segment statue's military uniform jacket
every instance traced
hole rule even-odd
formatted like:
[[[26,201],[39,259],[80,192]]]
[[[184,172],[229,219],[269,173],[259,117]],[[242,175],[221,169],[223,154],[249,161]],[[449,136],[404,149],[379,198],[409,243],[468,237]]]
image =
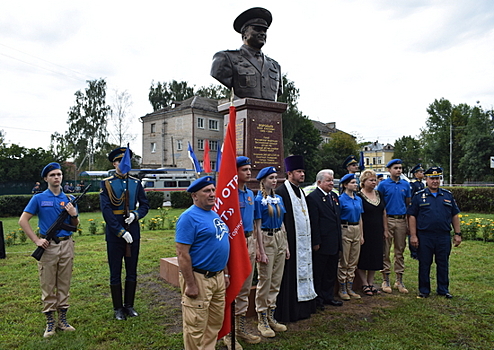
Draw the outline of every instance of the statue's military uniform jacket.
[[[221,51],[214,55],[211,71],[211,75],[224,85],[229,88],[233,87],[235,95],[241,98],[253,98],[276,101],[277,97],[282,94],[282,78],[280,65],[274,60],[262,54],[263,60],[262,64],[254,55],[255,50],[243,45],[239,50]]]
[[[105,179],[101,181],[100,196],[100,203],[102,214],[106,224],[106,241],[118,242],[122,241],[122,236],[126,231],[124,227],[125,192],[128,180],[129,210],[136,215],[136,219],[131,224],[127,231],[131,233],[133,240],[140,240],[140,234],[139,219],[143,218],[147,213],[149,209],[149,205],[143,187],[138,179],[129,176],[128,179],[117,174],[113,176]]]

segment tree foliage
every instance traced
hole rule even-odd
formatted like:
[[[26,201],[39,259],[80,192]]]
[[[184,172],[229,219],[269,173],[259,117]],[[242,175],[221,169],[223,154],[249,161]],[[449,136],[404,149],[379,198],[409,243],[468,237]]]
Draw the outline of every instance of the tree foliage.
[[[178,82],[175,79],[170,82],[166,83],[157,82],[156,87],[154,85],[154,81],[152,81],[149,94],[149,100],[152,106],[154,111],[164,108],[171,105],[175,101],[182,101],[193,96],[194,96],[194,87],[190,87],[186,81]]]
[[[423,162],[422,153],[422,146],[420,140],[416,139],[411,136],[404,136],[396,140],[394,146],[394,153],[393,158],[397,158],[403,160],[403,173],[408,174],[415,165]]]
[[[290,154],[303,156],[306,169],[306,181],[315,181],[315,176],[320,169],[318,169],[320,162],[319,146],[322,140],[319,131],[314,127],[312,123],[307,117],[303,117],[300,121],[296,130],[291,139],[291,145],[289,151]]]
[[[338,131],[331,135],[330,141],[322,146],[320,152],[321,157],[320,168],[323,169],[331,169],[335,172],[334,178],[340,178],[348,172],[342,165],[348,155],[356,155],[359,153],[360,149],[355,138],[348,134],[341,131]]]

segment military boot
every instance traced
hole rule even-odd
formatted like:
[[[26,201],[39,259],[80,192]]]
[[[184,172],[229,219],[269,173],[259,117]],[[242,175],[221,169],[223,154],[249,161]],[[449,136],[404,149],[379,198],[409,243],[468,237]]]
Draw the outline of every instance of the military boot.
[[[394,285],[394,288],[398,289],[399,292],[404,294],[408,294],[409,292],[408,290],[405,286],[403,282],[403,275],[401,274],[397,274],[396,279],[396,281]]]
[[[235,318],[236,337],[242,339],[246,342],[250,344],[256,344],[260,342],[261,341],[260,337],[249,332],[246,328],[246,316],[244,315],[236,315]]]
[[[228,350],[232,350],[233,348],[232,343],[232,339],[231,334],[228,334],[222,338],[223,342],[227,348]],[[235,339],[235,350],[243,350],[243,348],[236,338]]]
[[[138,316],[138,314],[133,307],[134,305],[135,295],[137,282],[126,281],[125,284],[124,298],[124,302],[123,307],[126,314],[130,317],[134,317]]]
[[[350,297],[356,299],[361,299],[361,296],[355,292],[353,290],[353,282],[347,282],[347,292]]]
[[[67,310],[69,309],[59,309],[58,312],[58,317],[59,315],[58,322],[58,328],[63,331],[75,331],[75,328],[68,323],[67,320]]]
[[[389,273],[383,273],[382,291],[386,293],[392,293],[392,289],[390,285],[389,277]]]
[[[260,331],[261,335],[268,338],[275,337],[275,333],[271,328],[268,322],[268,320],[266,312],[258,312],[258,330]]]
[[[343,300],[347,301],[350,300],[350,297],[347,291],[347,288],[346,283],[340,283],[339,297]]]
[[[50,337],[55,334],[56,327],[55,324],[55,319],[53,313],[54,312],[49,311],[51,312],[46,312],[44,313],[46,317],[46,329],[45,329],[43,337],[46,338]]]
[[[276,332],[284,332],[288,329],[287,328],[285,325],[278,323],[274,316],[275,310],[275,308],[270,308],[267,315],[268,317],[268,322],[270,327]]]
[[[110,285],[115,318],[118,320],[126,320],[126,318],[125,311],[123,307],[122,296],[122,286],[121,284],[117,284],[115,285]]]

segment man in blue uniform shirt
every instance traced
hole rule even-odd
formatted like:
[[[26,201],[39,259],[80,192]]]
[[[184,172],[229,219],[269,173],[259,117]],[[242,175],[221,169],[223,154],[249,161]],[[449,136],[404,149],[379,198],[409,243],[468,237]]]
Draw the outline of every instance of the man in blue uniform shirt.
[[[382,181],[379,185],[377,189],[383,196],[386,203],[386,211],[388,218],[388,230],[389,234],[385,241],[383,265],[382,273],[383,277],[382,290],[387,293],[392,293],[389,277],[391,271],[390,250],[394,243],[394,268],[396,275],[396,280],[394,287],[401,293],[409,293],[403,282],[404,264],[404,251],[406,247],[406,239],[408,232],[407,221],[406,216],[407,208],[410,202],[411,194],[409,183],[401,179],[402,167],[402,161],[399,159],[394,159],[388,162],[387,167],[391,177]]]
[[[46,249],[38,263],[39,275],[42,293],[43,309],[47,323],[44,334],[45,338],[54,335],[56,328],[65,331],[72,331],[76,330],[66,321],[66,316],[69,306],[68,302],[70,285],[72,275],[74,251],[74,243],[72,235],[79,223],[77,208],[69,202],[75,197],[63,193],[61,184],[64,177],[59,163],[50,163],[41,171],[41,177],[48,183],[48,189],[32,197],[21,216],[19,220],[19,225],[30,239],[38,246]],[[70,215],[64,224],[72,226],[72,231],[63,228],[57,233],[60,243],[50,242],[45,239],[46,232],[57,219],[63,210],[67,211]],[[35,234],[28,222],[34,215],[38,215],[38,225],[40,229],[40,238]],[[56,310],[59,314],[59,321],[55,324],[54,314]]]
[[[140,229],[139,220],[147,214],[149,207],[145,193],[139,179],[121,173],[119,166],[127,148],[121,147],[114,150],[109,154],[108,158],[116,169],[114,176],[101,180],[100,197],[100,205],[103,217],[106,224],[106,236],[108,260],[110,271],[110,285],[114,311],[116,320],[125,320],[126,316],[134,317],[139,315],[134,309],[134,303],[137,280],[137,267],[140,245]],[[122,284],[121,280],[122,260],[124,260],[126,272],[124,298],[122,302]],[[128,195],[129,217],[125,217],[126,196]],[[130,256],[125,252],[130,249]]]
[[[425,172],[427,188],[416,193],[408,210],[411,239],[411,244],[418,248],[419,272],[419,298],[425,298],[429,296],[431,290],[430,283],[430,270],[434,255],[437,268],[437,294],[449,299],[453,297],[449,292],[449,257],[451,250],[451,224],[454,229],[454,245],[458,246],[461,242],[460,221],[458,215],[460,211],[451,192],[439,187],[443,169],[439,167],[432,167]]]
[[[229,231],[227,226],[212,209],[215,203],[215,183],[211,176],[205,176],[194,181],[186,190],[191,193],[194,204],[181,214],[177,222],[176,229],[176,248],[180,272],[179,277],[182,296],[183,336],[185,350],[200,349],[214,349],[217,337],[223,323],[225,302],[225,291],[229,284],[229,275],[225,270],[229,255]]]

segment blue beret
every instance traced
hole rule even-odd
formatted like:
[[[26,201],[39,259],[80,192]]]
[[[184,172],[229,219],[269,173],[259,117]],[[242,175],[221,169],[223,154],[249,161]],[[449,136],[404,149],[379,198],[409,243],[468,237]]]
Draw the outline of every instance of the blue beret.
[[[187,192],[191,192],[189,193],[195,192],[209,185],[215,185],[215,182],[212,176],[205,176],[195,180],[187,189]]]
[[[349,166],[349,165],[354,163],[358,164],[358,161],[357,161],[355,156],[353,155],[349,155],[351,156],[348,156],[345,160],[343,164],[343,168],[345,168]]]
[[[258,180],[260,180],[271,174],[276,173],[277,171],[275,167],[266,167],[262,169],[261,169],[256,178]]]
[[[53,162],[51,163],[50,163],[44,167],[41,173],[41,177],[46,177],[50,171],[58,169],[61,169],[61,167],[59,163]]]
[[[422,164],[418,163],[420,164],[418,164],[411,169],[411,173],[413,174],[418,171],[424,171],[424,168],[423,170]]]
[[[247,165],[251,165],[251,161],[248,157],[244,156],[240,156],[236,158],[237,169],[238,168]]]
[[[443,170],[441,167],[434,166],[430,168],[425,172],[425,176],[430,177],[438,177],[442,176]]]
[[[378,180],[379,178],[383,178],[384,176],[384,175],[380,173],[378,174],[377,175]]]
[[[393,159],[387,163],[386,167],[389,168],[393,166],[395,164],[402,164],[402,160],[400,159]]]
[[[352,174],[347,174],[342,177],[340,181],[340,183],[345,183],[350,181],[354,179],[355,179],[355,174],[351,173]]]
[[[108,158],[110,162],[113,162],[122,158],[127,148],[125,147],[120,147],[115,149],[109,153]],[[132,151],[130,151],[130,155],[132,158]]]

